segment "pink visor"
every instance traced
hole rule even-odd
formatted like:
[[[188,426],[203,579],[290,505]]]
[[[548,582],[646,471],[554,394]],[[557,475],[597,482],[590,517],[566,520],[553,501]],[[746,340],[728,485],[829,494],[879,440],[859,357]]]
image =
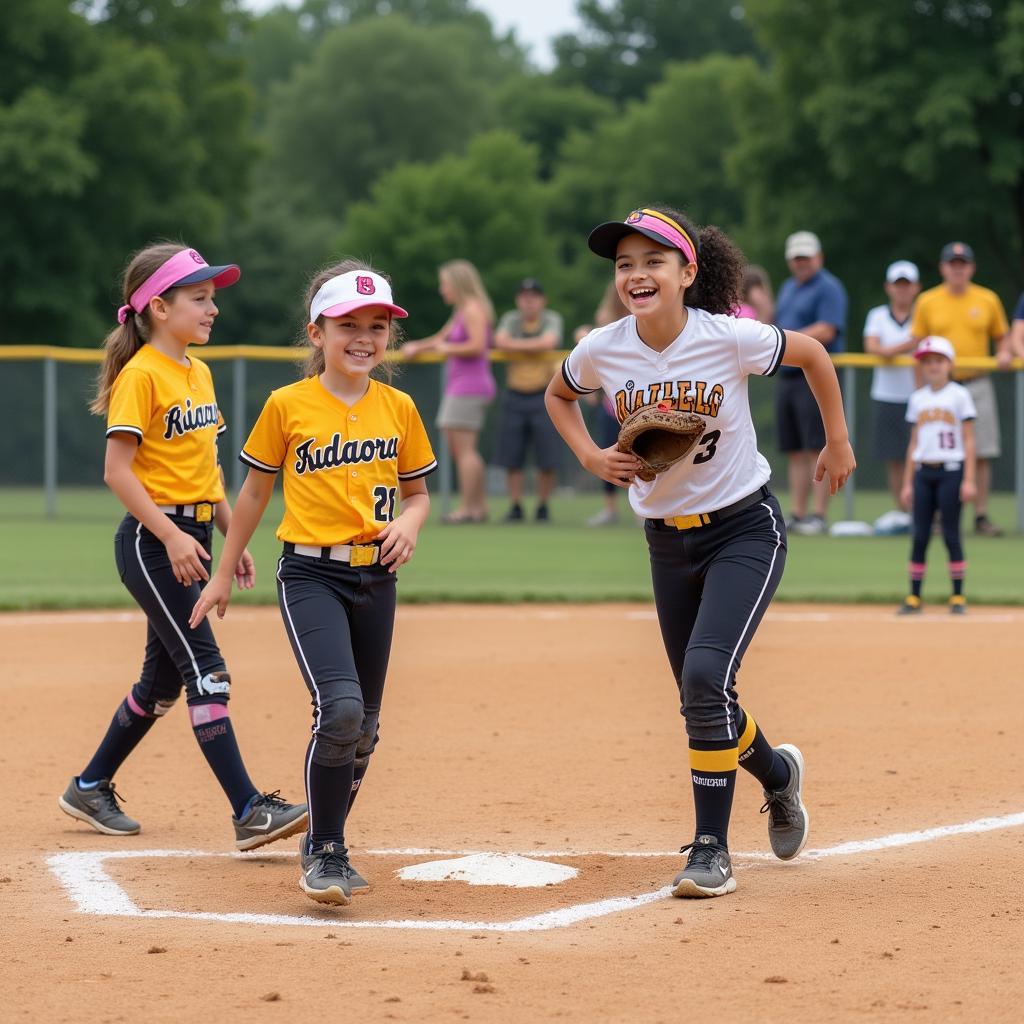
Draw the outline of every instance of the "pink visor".
[[[160,266],[131,296],[128,303],[118,309],[118,322],[124,324],[131,313],[142,313],[152,298],[161,294],[173,287],[199,283],[210,280],[216,288],[227,287],[237,282],[241,272],[237,265],[210,266],[195,249],[186,249],[177,253]]]
[[[629,234],[638,233],[660,243],[677,249],[683,253],[689,263],[698,263],[694,245],[684,230],[667,216],[659,212],[645,209],[633,210],[624,222],[606,222],[593,229],[588,238],[588,245],[595,254],[610,259],[615,259],[618,243]]]

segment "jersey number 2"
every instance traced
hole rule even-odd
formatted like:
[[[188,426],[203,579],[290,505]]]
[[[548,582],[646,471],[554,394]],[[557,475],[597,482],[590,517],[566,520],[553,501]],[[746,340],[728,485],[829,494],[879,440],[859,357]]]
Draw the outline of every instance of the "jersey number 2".
[[[720,440],[721,430],[715,430],[706,434],[700,439],[699,444],[706,446],[696,454],[693,460],[694,464],[701,464],[710,461],[714,456],[717,450],[717,442]]]
[[[373,493],[375,499],[374,516],[376,521],[388,523],[392,521],[394,517],[396,491],[395,487],[376,486]]]

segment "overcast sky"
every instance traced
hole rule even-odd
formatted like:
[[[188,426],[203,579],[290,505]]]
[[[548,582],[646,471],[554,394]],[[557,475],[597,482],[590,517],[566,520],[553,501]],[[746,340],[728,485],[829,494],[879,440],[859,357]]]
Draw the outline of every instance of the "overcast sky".
[[[487,13],[501,32],[509,28],[515,29],[518,40],[529,47],[533,62],[546,70],[553,62],[549,41],[555,36],[574,29],[579,24],[575,14],[575,0],[472,0],[473,5]],[[255,10],[262,10],[275,5],[280,0],[244,0],[247,6]]]

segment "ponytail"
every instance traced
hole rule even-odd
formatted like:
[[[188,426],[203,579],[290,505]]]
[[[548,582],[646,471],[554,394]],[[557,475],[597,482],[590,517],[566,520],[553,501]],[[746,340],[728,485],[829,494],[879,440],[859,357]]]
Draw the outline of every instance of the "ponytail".
[[[685,293],[684,301],[687,306],[704,310],[710,313],[733,315],[742,301],[743,276],[746,262],[742,252],[722,230],[712,225],[697,229],[683,213],[667,205],[651,204],[647,207],[665,214],[685,228],[687,234],[697,242],[697,274],[694,282]]]
[[[98,415],[105,415],[108,409],[111,389],[121,370],[149,338],[150,330],[149,312],[147,308],[141,312],[130,311],[124,322],[112,330],[104,340],[104,360],[97,378],[96,394],[89,407],[91,412]],[[145,247],[132,256],[122,276],[122,302],[127,306],[132,295],[161,265],[187,247],[178,243],[160,243]]]

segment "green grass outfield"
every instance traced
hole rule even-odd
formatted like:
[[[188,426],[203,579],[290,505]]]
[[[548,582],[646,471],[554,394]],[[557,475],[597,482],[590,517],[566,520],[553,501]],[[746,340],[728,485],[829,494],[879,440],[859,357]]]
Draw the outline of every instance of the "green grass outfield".
[[[630,514],[616,527],[588,530],[581,524],[601,506],[599,494],[556,498],[552,524],[444,526],[432,522],[422,533],[414,561],[401,572],[400,599],[414,602],[650,601],[647,556],[642,534]],[[56,519],[45,519],[40,490],[0,490],[0,609],[9,610],[132,606],[132,600],[119,581],[114,564],[112,537],[121,513],[116,499],[103,489],[61,490]],[[904,593],[909,537],[833,538],[791,536],[789,558],[778,599],[791,601],[898,603]],[[965,537],[968,564],[967,594],[974,603],[1023,604],[1024,536],[982,539],[968,532]],[[272,571],[281,547],[273,534],[282,510],[278,493],[251,545],[257,564],[257,589],[240,597],[244,603],[273,604],[276,600]],[[944,548],[939,537],[930,544],[925,596],[942,601],[948,592]],[[881,493],[857,494],[857,516],[870,520],[886,509],[888,501]],[[1017,520],[1011,495],[998,495],[992,506],[992,517],[1007,528]],[[501,516],[505,500],[494,500],[491,515]],[[841,499],[833,504],[832,519],[842,517]]]

